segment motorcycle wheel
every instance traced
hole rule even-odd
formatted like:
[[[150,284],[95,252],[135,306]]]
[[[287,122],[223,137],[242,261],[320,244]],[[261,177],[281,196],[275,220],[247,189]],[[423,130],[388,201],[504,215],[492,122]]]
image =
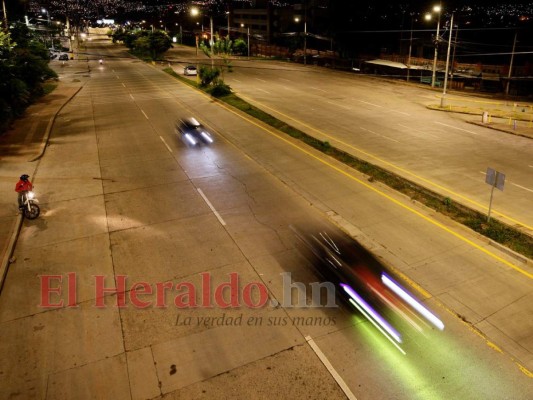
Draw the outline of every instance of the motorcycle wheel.
[[[24,215],[26,218],[31,220],[35,219],[39,216],[40,212],[40,210],[39,206],[33,203],[30,203],[29,208],[27,207],[24,208]]]

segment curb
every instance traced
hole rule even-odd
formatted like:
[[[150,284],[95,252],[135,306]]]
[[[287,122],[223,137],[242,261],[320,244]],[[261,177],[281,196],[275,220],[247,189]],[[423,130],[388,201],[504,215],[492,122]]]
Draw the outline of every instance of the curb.
[[[83,85],[76,90],[74,94],[69,97],[65,102],[56,112],[50,119],[46,129],[45,134],[40,146],[41,147],[40,152],[38,155],[27,161],[33,162],[38,160],[44,155],[49,139],[52,128],[58,115],[62,110],[79,92],[83,87]]]
[[[2,260],[2,264],[0,266],[0,295],[2,291],[5,279],[9,270],[11,256],[12,256],[22,225],[24,215],[20,214],[17,219],[14,230],[12,234],[5,254]],[[84,87],[82,85],[64,102],[50,119],[46,129],[45,134],[40,146],[41,146],[40,153],[35,157],[29,160],[29,162],[38,161],[44,155],[50,136],[53,125],[58,115],[61,111],[79,92]],[[36,167],[33,175],[35,176],[38,167]]]

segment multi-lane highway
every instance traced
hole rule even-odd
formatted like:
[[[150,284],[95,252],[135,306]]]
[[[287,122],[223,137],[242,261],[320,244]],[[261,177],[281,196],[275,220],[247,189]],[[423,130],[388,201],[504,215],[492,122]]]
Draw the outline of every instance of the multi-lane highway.
[[[91,72],[79,94],[60,112],[48,147],[35,176],[44,213],[38,220],[24,224],[0,299],[0,392],[4,398],[97,399],[207,398],[424,399],[530,398],[533,388],[532,268],[488,245],[482,238],[307,147],[284,136],[182,84],[155,67],[127,57],[122,48],[94,39],[89,45],[91,52],[105,54],[104,66],[91,61]],[[341,302],[337,308],[286,307],[298,301],[296,290],[288,301],[283,276],[304,284],[308,301],[312,297],[310,283],[320,280],[297,250],[291,224],[307,230],[319,225],[335,229],[334,223],[349,231],[403,277],[402,282],[444,321],[444,332],[427,328],[421,333],[405,332],[404,355],[383,337],[365,318]],[[199,148],[187,147],[174,132],[176,119],[194,116],[214,134],[215,144]],[[301,104],[314,105],[313,125],[327,115],[327,102],[317,97]],[[240,307],[222,307],[214,290],[222,282],[229,282],[219,299],[238,302]],[[389,139],[369,140],[358,126],[362,142],[376,152]],[[375,132],[380,116],[372,110],[362,127]],[[239,297],[232,299],[229,292],[232,276],[238,278]],[[252,308],[261,298],[260,286],[266,288],[269,302],[261,308]],[[126,297],[102,290],[125,283]],[[63,288],[60,294],[50,288],[43,298],[43,279]],[[442,149],[449,145],[437,127],[430,125]],[[354,126],[338,114],[334,128]],[[412,131],[409,143],[397,143],[405,150],[416,146]],[[180,285],[180,290],[164,287],[166,282]],[[244,287],[257,287],[247,298]],[[455,132],[458,143],[470,140]],[[129,291],[135,283],[144,294]],[[296,110],[287,114],[303,120]],[[51,307],[63,298],[63,307]],[[184,302],[197,307],[176,307]],[[383,95],[379,105],[391,101]],[[211,286],[210,300],[203,296]],[[431,166],[435,154],[426,156]]]
[[[225,80],[242,97],[284,121],[357,156],[401,175],[462,203],[487,213],[491,188],[485,184],[485,171],[490,167],[506,174],[506,185],[503,193],[497,192],[494,204],[495,215],[509,224],[522,226],[533,234],[533,168],[532,164],[533,144],[530,139],[515,136],[470,124],[464,120],[482,120],[477,116],[427,111],[426,105],[440,103],[439,93],[417,87],[319,68],[305,67],[295,64],[243,60],[233,62],[233,72],[225,74]],[[169,58],[176,60],[191,60],[195,54],[192,49],[179,47],[169,52]],[[451,97],[462,97],[453,93]]]

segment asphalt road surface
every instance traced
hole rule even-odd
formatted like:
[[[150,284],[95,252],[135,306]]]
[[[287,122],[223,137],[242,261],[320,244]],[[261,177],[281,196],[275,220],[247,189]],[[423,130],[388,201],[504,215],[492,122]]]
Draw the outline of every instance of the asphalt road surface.
[[[103,66],[92,60],[91,75],[77,96],[59,114],[48,148],[35,177],[44,214],[37,221],[25,221],[0,300],[0,396],[4,398],[89,399],[201,399],[299,398],[416,399],[530,399],[532,391],[533,335],[531,268],[492,247],[472,233],[326,157],[223,106],[151,66],[127,57],[121,48],[93,40],[90,50],[107,55]],[[281,274],[291,273],[291,281],[305,283],[307,301],[313,296],[309,284],[320,280],[296,249],[291,224],[310,229],[320,225],[336,230],[335,223],[356,237],[405,278],[404,282],[444,321],[445,329],[406,334],[403,355],[357,312],[342,304],[334,308],[285,307],[278,304],[294,303],[297,292],[287,301]],[[174,131],[175,120],[195,115],[215,136],[215,144],[198,148],[187,147]],[[203,290],[231,280],[238,276],[240,292],[237,298],[222,294],[225,302],[238,301],[241,307],[208,306]],[[269,302],[262,308],[252,308],[261,298],[259,290],[246,297],[244,287],[253,284],[267,288]],[[172,289],[151,295],[165,282],[181,283],[192,296],[178,296]],[[41,298],[43,275],[63,291]],[[110,290],[124,280],[126,295],[97,290],[99,281]],[[197,308],[178,308],[173,301],[190,304],[196,300]],[[55,304],[64,299],[62,307],[42,307],[43,301]],[[133,284],[146,292],[132,295]]]

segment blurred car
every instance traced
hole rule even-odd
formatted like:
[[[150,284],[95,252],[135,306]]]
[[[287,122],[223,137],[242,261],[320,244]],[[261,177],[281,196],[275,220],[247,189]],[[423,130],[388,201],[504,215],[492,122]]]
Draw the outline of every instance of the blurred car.
[[[69,58],[68,54],[64,54],[64,53],[60,55],[58,59],[58,60],[63,61],[68,61],[69,59]]]
[[[176,131],[188,145],[194,146],[202,144],[212,144],[214,141],[212,135],[206,130],[204,126],[199,123],[196,119],[191,117],[192,118],[183,119],[179,120],[176,124]]]
[[[184,67],[184,75],[187,76],[196,76],[197,74],[197,70],[196,66],[191,65],[187,65],[189,66]]]
[[[345,301],[355,308],[367,319],[396,347],[405,354],[401,346],[407,328],[422,332],[424,328],[433,327],[441,331],[445,328],[441,320],[413,295],[400,284],[400,280],[372,254],[356,241],[344,234],[327,230],[305,230],[296,226],[290,226],[298,239],[296,247],[304,257],[310,261],[324,281],[331,282],[337,289],[337,294]]]

